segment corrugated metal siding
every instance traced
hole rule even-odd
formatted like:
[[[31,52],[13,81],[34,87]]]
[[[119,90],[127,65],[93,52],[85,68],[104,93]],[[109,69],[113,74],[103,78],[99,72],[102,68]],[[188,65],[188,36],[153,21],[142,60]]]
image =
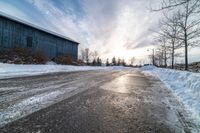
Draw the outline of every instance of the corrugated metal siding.
[[[77,43],[61,38],[33,28],[26,25],[21,24],[2,17],[0,17],[0,46],[5,48],[22,47],[27,47],[27,37],[31,37],[32,39],[32,49],[41,51],[45,53],[51,58],[62,55],[67,54],[68,54],[72,55],[73,59],[77,59],[78,50],[78,46]]]
[[[3,29],[2,31],[3,23],[1,17],[0,20],[0,47],[3,47]]]

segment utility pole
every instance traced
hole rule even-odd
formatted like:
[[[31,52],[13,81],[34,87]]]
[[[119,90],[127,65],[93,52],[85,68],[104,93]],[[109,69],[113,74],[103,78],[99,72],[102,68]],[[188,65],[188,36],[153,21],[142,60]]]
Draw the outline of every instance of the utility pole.
[[[153,59],[153,65],[155,65],[155,60],[154,55],[155,57],[155,53],[154,49],[152,49],[153,53],[152,59],[153,57],[152,61]]]

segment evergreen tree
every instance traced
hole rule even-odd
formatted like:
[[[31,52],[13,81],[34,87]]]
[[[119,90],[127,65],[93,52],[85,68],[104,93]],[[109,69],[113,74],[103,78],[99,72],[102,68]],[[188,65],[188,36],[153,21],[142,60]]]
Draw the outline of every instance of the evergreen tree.
[[[100,60],[98,56],[97,59],[97,64],[96,62],[97,66],[99,66],[99,60]]]
[[[98,56],[97,61],[97,65],[100,66],[102,65],[102,62],[100,58]]]
[[[124,59],[122,59],[122,65],[125,66],[126,66],[126,63]]]
[[[116,58],[114,57],[113,56],[112,61],[113,66],[116,66]]]
[[[102,66],[102,61],[99,57],[99,66]]]
[[[109,63],[109,59],[107,58],[106,62],[106,66],[107,66],[111,65]]]
[[[96,66],[97,64],[96,59],[94,57],[92,64],[92,66]]]
[[[120,66],[121,64],[121,60],[122,59],[118,58],[117,65]]]

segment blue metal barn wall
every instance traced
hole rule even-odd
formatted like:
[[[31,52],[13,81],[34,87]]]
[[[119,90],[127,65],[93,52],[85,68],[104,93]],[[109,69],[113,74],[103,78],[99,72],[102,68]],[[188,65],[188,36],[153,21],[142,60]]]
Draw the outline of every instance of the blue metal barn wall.
[[[32,46],[31,48],[35,50],[41,51],[45,53],[51,58],[61,55],[66,54],[70,54],[73,58],[75,60],[77,59],[78,49],[78,44],[74,42],[61,38],[45,32],[39,30],[13,21],[2,17],[0,17],[0,47],[3,48],[23,47],[26,48],[27,46],[27,37],[31,37],[33,38],[32,42]]]

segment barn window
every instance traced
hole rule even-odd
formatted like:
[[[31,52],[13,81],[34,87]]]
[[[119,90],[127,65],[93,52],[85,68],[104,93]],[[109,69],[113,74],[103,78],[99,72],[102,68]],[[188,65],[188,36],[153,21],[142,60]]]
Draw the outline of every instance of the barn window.
[[[27,37],[27,47],[32,47],[32,43],[33,39],[32,37]]]

